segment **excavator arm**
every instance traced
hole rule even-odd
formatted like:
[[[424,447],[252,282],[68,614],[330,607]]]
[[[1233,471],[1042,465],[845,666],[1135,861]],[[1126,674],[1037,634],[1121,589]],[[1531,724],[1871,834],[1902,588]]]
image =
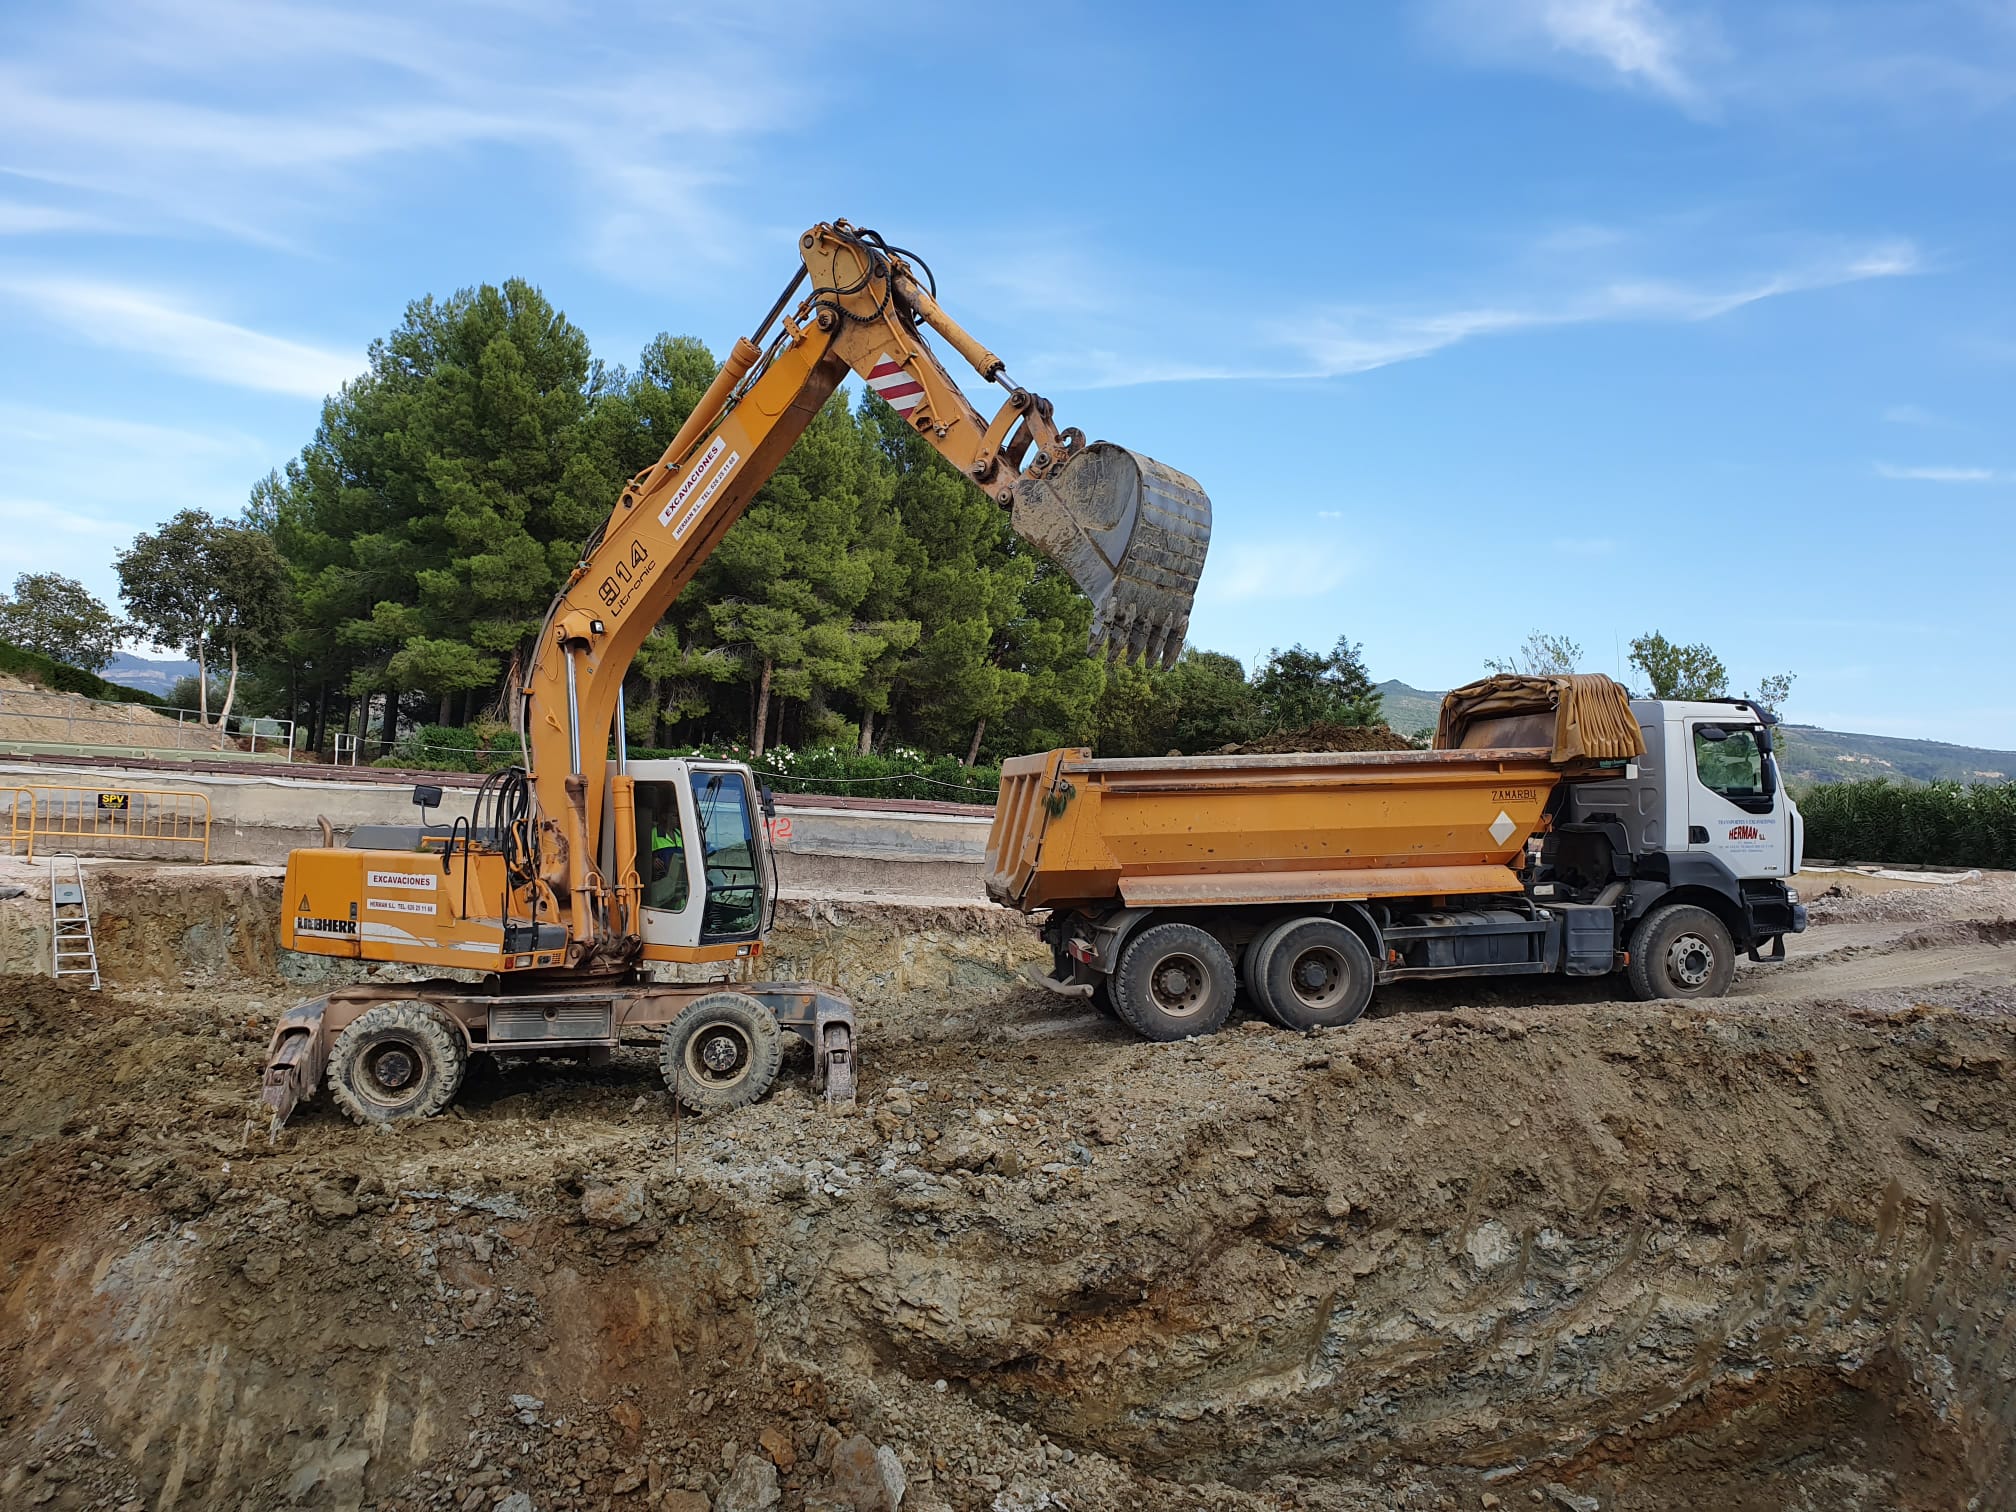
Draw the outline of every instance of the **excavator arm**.
[[[608,743],[625,675],[644,640],[847,374],[858,375],[975,485],[1010,511],[1012,528],[1058,564],[1094,602],[1093,648],[1168,665],[1178,657],[1210,534],[1210,502],[1192,478],[1131,451],[1056,426],[1050,402],[1011,383],[1001,360],[940,308],[927,265],[872,233],[838,221],[812,227],[799,239],[803,265],[751,338],[738,339],[711,386],[658,461],[635,476],[554,601],[526,666],[516,711],[535,806],[541,886],[568,917],[572,963],[619,958],[632,947],[637,887],[631,874],[606,883],[596,865]],[[932,350],[927,329],[1005,395],[991,417],[976,409]],[[634,816],[626,777],[612,811],[618,858],[634,854]]]

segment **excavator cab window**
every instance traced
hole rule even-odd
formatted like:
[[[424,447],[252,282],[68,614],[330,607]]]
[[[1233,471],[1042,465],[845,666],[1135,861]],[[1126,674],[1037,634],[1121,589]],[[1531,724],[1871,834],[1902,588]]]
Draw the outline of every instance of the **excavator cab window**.
[[[741,773],[699,771],[690,775],[708,888],[701,923],[701,943],[756,937],[760,929],[764,910],[761,864],[748,783]]]
[[[685,910],[690,890],[686,857],[686,838],[679,810],[679,789],[675,783],[639,781],[635,789],[638,875],[643,881],[645,907],[673,912]]]

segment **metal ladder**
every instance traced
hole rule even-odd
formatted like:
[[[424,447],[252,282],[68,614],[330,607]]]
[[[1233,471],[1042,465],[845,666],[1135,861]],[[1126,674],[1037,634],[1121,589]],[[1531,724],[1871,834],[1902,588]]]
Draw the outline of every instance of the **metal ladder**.
[[[99,991],[101,983],[81,861],[75,853],[60,853],[49,856],[49,871],[52,920],[52,977],[89,976],[91,991]],[[58,880],[58,862],[67,859],[70,863],[70,880]]]

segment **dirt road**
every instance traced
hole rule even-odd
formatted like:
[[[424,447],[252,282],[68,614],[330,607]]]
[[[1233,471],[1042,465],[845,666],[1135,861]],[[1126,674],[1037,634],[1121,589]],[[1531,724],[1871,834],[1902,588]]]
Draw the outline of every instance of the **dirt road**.
[[[451,1116],[385,1133],[357,1130],[317,1103],[272,1148],[246,1131],[247,1096],[273,1013],[295,995],[250,937],[260,904],[246,881],[179,938],[133,913],[117,985],[98,998],[0,977],[0,1506],[129,1507],[856,1509],[937,1509],[1956,1508],[2016,1502],[2010,1300],[2016,1239],[2016,912],[2002,878],[1899,902],[1844,895],[1787,966],[1746,969],[1732,998],[1703,1006],[1566,1001],[1561,991],[1416,989],[1350,1029],[1300,1037],[1242,1021],[1210,1041],[1155,1047],[1008,981],[1013,948],[948,928],[928,950],[858,913],[808,921],[786,946],[855,977],[909,951],[863,1010],[870,1037],[858,1112],[825,1112],[796,1064],[766,1103],[705,1123],[675,1119],[644,1050],[609,1065],[485,1067]]]

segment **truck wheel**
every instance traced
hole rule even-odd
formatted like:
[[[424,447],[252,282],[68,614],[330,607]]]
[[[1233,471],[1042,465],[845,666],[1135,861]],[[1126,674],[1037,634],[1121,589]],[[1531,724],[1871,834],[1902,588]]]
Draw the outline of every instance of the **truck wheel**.
[[[1196,926],[1168,922],[1145,929],[1125,946],[1110,982],[1112,1000],[1119,1017],[1147,1039],[1163,1042],[1216,1032],[1228,1017],[1236,990],[1236,976],[1229,953],[1213,936]]]
[[[782,1057],[782,1032],[770,1011],[760,1001],[740,993],[718,991],[695,1000],[666,1027],[661,1044],[660,1066],[668,1088],[684,1107],[698,1114],[711,1114],[745,1106],[761,1098],[776,1080]]]
[[[1301,1030],[1347,1026],[1362,1014],[1370,1000],[1377,980],[1371,956],[1360,938],[1346,926],[1330,918],[1310,917],[1274,930],[1261,942],[1265,952],[1253,968],[1261,1010],[1284,1029]]]
[[[435,1008],[421,1001],[383,1003],[368,1010],[340,1032],[331,1051],[327,1079],[333,1101],[353,1120],[363,1125],[434,1115],[446,1107],[462,1084],[468,1054],[461,1032]]]
[[[1240,982],[1244,997],[1249,1006],[1258,1010],[1271,1019],[1273,1013],[1266,1007],[1264,985],[1259,975],[1272,942],[1296,922],[1292,917],[1269,924],[1247,944],[1240,961]]]
[[[1718,997],[1726,994],[1735,972],[1735,950],[1728,929],[1712,912],[1694,905],[1670,904],[1652,910],[1632,933],[1627,979],[1635,996],[1641,1000]]]

